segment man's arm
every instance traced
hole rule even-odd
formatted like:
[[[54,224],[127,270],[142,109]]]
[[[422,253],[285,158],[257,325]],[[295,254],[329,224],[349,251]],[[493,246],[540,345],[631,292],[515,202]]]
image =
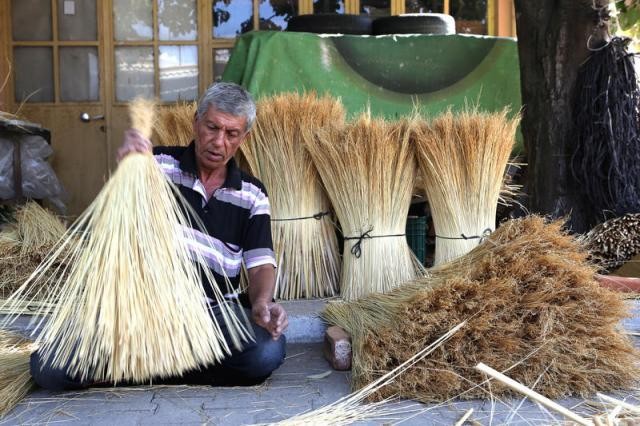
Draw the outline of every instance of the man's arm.
[[[273,265],[269,264],[265,264],[248,269],[248,273],[249,277],[248,294],[252,307],[252,318],[256,324],[266,329],[271,335],[274,340],[277,340],[288,325],[288,320],[286,312],[282,306],[272,301],[275,289],[275,269]]]

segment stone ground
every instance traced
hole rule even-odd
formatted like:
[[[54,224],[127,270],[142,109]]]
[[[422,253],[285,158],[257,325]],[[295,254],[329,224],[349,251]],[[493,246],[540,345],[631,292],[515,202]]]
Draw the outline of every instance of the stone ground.
[[[35,390],[1,421],[0,425],[66,424],[79,425],[134,425],[143,424],[166,425],[186,424],[201,425],[245,425],[276,422],[306,411],[319,408],[349,393],[349,373],[333,371],[322,355],[322,343],[316,342],[288,344],[285,364],[263,385],[249,388],[218,388],[194,386],[165,386],[125,388],[94,389],[78,392],[51,392],[40,389]],[[507,424],[559,424],[562,420],[560,416],[529,401],[519,399],[504,401],[487,399],[474,401],[455,401],[440,405],[426,405],[406,401],[387,404],[387,408],[396,410],[392,417],[366,420],[357,424],[376,425],[402,424],[407,425],[454,425],[470,407],[474,409],[470,424],[494,425]],[[586,400],[568,399],[559,402],[563,405],[585,415],[603,411],[602,406],[595,410]],[[638,391],[630,390],[613,396],[636,405],[640,403],[633,395],[638,395]],[[629,332],[636,333],[640,330],[640,314],[623,324]],[[317,330],[301,340],[318,340]],[[291,341],[299,340],[297,335],[290,336]]]

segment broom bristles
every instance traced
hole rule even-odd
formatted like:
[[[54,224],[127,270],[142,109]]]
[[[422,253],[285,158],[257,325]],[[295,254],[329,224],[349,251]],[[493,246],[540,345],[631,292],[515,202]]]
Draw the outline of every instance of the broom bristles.
[[[317,132],[317,136],[308,143],[308,149],[315,163],[341,225],[345,241],[341,282],[341,296],[347,300],[355,300],[367,294],[387,291],[423,273],[422,267],[411,251],[405,237],[406,223],[415,177],[416,165],[410,137],[410,123],[406,121],[390,123],[365,113],[347,126],[331,126]]]
[[[164,146],[187,146],[194,139],[193,128],[193,123],[197,107],[196,102],[180,102],[172,105],[163,107],[158,109],[158,117],[154,124],[154,142],[159,145]]]
[[[190,211],[187,201],[180,198],[178,189],[169,183],[151,155],[134,153],[126,156],[98,196],[67,233],[54,252],[6,303],[16,307],[15,312],[3,321],[6,326],[16,319],[24,300],[23,296],[34,283],[45,281],[51,289],[43,302],[59,301],[48,322],[36,318],[36,341],[40,346],[43,360],[61,368],[68,366],[67,373],[82,380],[111,381],[129,380],[140,382],[159,377],[176,376],[187,370],[218,361],[229,352],[229,347],[206,299],[205,290],[201,282],[201,271],[211,284],[211,291],[221,311],[233,344],[237,347],[250,338],[250,329],[235,314],[220,292],[210,271],[204,258],[194,247],[188,231],[193,226],[182,211]],[[140,123],[149,123],[150,105],[137,103],[132,116]],[[61,257],[65,279],[48,277],[45,273]]]
[[[286,93],[263,99],[258,102],[256,123],[249,140],[240,146],[241,161],[251,173],[260,179],[269,191],[272,214],[271,226],[277,262],[276,298],[287,299],[334,296],[337,291],[339,268],[337,239],[329,217],[330,203],[322,186],[315,166],[305,147],[307,141],[312,138],[315,131],[330,124],[340,124],[344,122],[345,112],[340,102],[328,96],[318,97],[313,93],[302,94]],[[312,216],[322,214],[316,220]]]
[[[418,119],[414,128],[419,164],[433,218],[436,235],[435,265],[449,261],[466,253],[476,246],[495,228],[496,212],[508,161],[514,141],[519,118],[508,119],[508,108],[496,113],[482,113],[473,108],[455,114],[450,110],[428,122]]]

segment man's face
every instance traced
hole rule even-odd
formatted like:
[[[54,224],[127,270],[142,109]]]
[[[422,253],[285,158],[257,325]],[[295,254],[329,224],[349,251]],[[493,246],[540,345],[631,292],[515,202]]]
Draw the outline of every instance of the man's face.
[[[219,111],[213,107],[210,107],[205,115],[200,119],[194,118],[195,145],[196,157],[198,164],[202,171],[213,171],[225,166],[229,159],[234,156],[239,146],[245,139],[248,133],[246,130],[246,118],[235,116]]]

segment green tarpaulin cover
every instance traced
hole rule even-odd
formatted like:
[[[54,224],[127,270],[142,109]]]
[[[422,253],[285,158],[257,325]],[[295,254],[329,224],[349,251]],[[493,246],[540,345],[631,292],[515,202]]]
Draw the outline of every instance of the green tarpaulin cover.
[[[461,109],[468,105],[479,105],[482,110],[494,111],[510,105],[513,113],[519,112],[521,104],[517,47],[515,39],[464,35],[398,35],[376,36],[324,35],[304,33],[266,31],[247,33],[238,38],[222,79],[241,84],[257,97],[287,91],[313,90],[322,94],[327,93],[340,98],[351,115],[359,113],[369,106],[373,114],[393,118],[410,113],[416,101],[427,115],[434,115],[448,108]]]

